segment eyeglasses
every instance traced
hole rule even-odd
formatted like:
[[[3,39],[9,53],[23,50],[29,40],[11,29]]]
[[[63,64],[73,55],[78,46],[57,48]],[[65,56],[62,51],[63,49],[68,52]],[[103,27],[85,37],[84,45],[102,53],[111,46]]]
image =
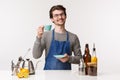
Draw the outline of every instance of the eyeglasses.
[[[63,13],[59,14],[54,14],[53,16],[54,18],[58,18],[59,16],[64,17],[66,15]]]

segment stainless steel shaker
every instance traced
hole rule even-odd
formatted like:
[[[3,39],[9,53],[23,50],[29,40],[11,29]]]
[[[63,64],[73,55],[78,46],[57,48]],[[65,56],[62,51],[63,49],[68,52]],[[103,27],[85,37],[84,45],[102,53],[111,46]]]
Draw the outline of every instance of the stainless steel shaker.
[[[35,71],[33,63],[30,59],[26,59],[26,62],[24,59],[23,63],[22,68],[27,68],[29,71],[29,75],[31,75],[35,74]]]

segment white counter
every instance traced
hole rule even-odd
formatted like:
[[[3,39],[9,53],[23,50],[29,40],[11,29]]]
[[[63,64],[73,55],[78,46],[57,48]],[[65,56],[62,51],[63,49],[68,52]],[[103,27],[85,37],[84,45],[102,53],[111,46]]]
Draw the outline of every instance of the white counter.
[[[40,70],[35,72],[37,73],[34,75],[30,75],[29,78],[19,78],[16,76],[11,76],[11,71],[0,71],[0,76],[1,80],[120,80],[120,73],[110,74],[101,74],[103,73],[99,74],[97,75],[99,76],[87,76],[79,75],[78,72],[73,71],[71,70],[72,71],[67,70],[59,71],[61,70],[55,71],[57,70],[51,70],[43,71],[45,70]]]

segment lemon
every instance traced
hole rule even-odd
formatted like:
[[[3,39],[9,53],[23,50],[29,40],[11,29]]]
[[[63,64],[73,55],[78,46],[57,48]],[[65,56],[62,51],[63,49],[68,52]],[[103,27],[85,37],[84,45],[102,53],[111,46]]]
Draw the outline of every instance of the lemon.
[[[29,75],[29,70],[24,68],[20,68],[20,72],[17,74],[18,78],[27,78]]]
[[[29,73],[29,70],[24,68],[20,70],[22,71],[21,72],[25,73]]]
[[[29,75],[29,73],[24,73],[24,78],[27,78]]]
[[[17,73],[18,78],[23,78],[23,74],[19,72],[18,75]]]

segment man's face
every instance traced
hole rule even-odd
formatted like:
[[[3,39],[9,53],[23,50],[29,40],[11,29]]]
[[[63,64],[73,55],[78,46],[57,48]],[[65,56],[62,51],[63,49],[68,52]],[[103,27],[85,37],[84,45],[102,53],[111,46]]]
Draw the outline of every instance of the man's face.
[[[53,18],[51,18],[52,22],[56,25],[60,26],[64,26],[66,19],[66,17],[63,11],[61,10],[56,10],[52,12]]]

